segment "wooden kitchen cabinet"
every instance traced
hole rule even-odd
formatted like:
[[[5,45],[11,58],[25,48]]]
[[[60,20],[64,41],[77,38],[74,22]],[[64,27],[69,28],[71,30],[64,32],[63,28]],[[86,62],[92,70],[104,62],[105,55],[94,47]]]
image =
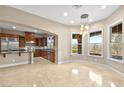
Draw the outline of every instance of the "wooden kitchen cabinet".
[[[4,37],[13,38],[19,38],[19,35],[12,34],[0,33],[0,37]]]
[[[45,58],[46,59],[52,61],[50,62],[55,62],[55,52],[53,51],[42,51],[42,53],[41,57]]]
[[[41,57],[46,59],[49,60],[54,63],[55,61],[55,51],[50,51],[37,49],[36,51],[35,49],[34,56],[35,57]]]
[[[41,47],[43,42],[42,39],[43,38],[35,38],[35,40],[36,46],[37,46]]]
[[[51,51],[53,52],[50,52],[50,60],[51,62],[55,62],[55,52]]]
[[[41,40],[40,46],[43,46],[41,47],[47,46],[47,37],[42,37]]]
[[[0,53],[1,51],[1,37],[0,39]]]
[[[41,38],[35,38],[36,47],[37,46],[42,47],[47,46],[47,37],[43,37]]]
[[[35,50],[34,55],[34,57],[41,57],[41,50]]]
[[[42,51],[42,55],[40,56],[46,59],[48,59],[48,52],[43,50]]]
[[[38,49],[36,49],[34,53],[34,57],[42,57],[46,59],[48,59],[48,55],[47,51],[42,50]]]
[[[25,32],[25,40],[26,42],[35,41],[35,33],[31,32]]]
[[[43,41],[44,46],[47,46],[47,37],[45,37],[44,36]]]
[[[39,46],[39,38],[35,38],[36,47],[37,46]]]
[[[19,36],[19,46],[20,48],[24,48],[25,46],[25,37],[23,36]]]

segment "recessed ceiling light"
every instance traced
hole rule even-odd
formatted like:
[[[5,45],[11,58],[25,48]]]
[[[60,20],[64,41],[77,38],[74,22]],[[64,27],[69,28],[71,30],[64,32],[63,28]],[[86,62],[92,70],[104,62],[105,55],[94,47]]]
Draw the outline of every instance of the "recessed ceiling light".
[[[16,26],[11,27],[14,29],[16,29]]]
[[[71,23],[73,24],[74,22],[72,19]]]
[[[106,5],[102,5],[101,8],[101,9],[105,9],[107,6]]]
[[[64,16],[68,16],[68,13],[66,12],[64,12]]]
[[[91,19],[89,19],[89,22],[93,22],[93,20]]]

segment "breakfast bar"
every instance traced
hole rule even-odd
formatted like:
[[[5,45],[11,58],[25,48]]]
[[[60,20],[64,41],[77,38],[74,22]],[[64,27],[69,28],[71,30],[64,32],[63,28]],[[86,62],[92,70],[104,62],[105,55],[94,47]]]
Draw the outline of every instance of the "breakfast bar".
[[[0,69],[2,67],[6,67],[11,66],[23,64],[27,64],[31,63],[30,57],[31,59],[30,54],[30,52],[1,52],[0,55]]]

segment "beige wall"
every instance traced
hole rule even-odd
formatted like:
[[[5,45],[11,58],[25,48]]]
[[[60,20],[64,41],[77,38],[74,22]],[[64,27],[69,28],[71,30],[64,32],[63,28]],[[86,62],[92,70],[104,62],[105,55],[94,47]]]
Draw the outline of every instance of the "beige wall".
[[[90,25],[90,31],[94,31],[99,29],[103,29],[103,37],[104,35],[103,42],[104,42],[103,45],[103,51],[104,49],[103,53],[103,57],[106,59],[107,58],[108,48],[107,50],[108,46],[107,48],[108,44],[107,46],[108,38],[108,28],[107,30],[108,26],[109,25],[123,18],[124,16],[124,6],[122,6],[110,16],[106,19],[104,20],[99,21]],[[84,51],[84,56],[87,56],[88,53],[87,52],[88,44],[86,42],[88,41],[88,37],[87,35],[84,39],[84,49],[85,53]],[[79,27],[71,27],[70,30],[70,32],[79,32]],[[93,59],[98,57],[91,57],[89,58],[93,58]],[[71,58],[73,58],[72,56]],[[81,56],[80,58],[82,58]],[[78,58],[79,60],[79,57]]]
[[[90,25],[90,31],[96,30],[99,29],[103,29],[103,37],[104,35],[103,42],[104,42],[103,45],[103,51],[104,49],[103,53],[103,57],[102,58],[87,56],[87,50],[88,46],[87,41],[88,37],[87,39],[88,36],[87,35],[84,39],[84,45],[83,43],[84,47],[84,56],[70,56],[70,60],[84,60],[86,59],[92,61],[96,62],[95,61],[106,64],[124,73],[124,65],[121,63],[120,63],[113,61],[107,59],[108,55],[108,39],[109,41],[108,36],[109,38],[108,34],[109,36],[108,31],[108,25],[112,24],[121,19],[124,17],[124,6],[121,6],[120,8],[107,18],[108,19],[102,20],[100,21]],[[70,32],[79,32],[79,27],[71,27],[70,30]]]
[[[45,19],[31,14],[18,10],[14,8],[12,8],[8,6],[0,6],[0,21],[2,22],[6,22],[15,23],[17,24],[29,26],[40,29],[45,30],[47,31],[55,34],[58,35],[58,59],[59,61],[66,60],[69,58],[69,40],[68,40],[70,37],[69,31],[67,26]]]

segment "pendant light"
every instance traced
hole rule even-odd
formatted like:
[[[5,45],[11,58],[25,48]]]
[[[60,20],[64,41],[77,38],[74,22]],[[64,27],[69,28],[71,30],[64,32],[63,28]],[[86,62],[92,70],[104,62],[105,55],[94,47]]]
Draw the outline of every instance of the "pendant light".
[[[89,29],[88,20],[88,14],[83,14],[80,16],[81,20],[80,33],[80,35],[81,33],[84,37],[86,34]]]

